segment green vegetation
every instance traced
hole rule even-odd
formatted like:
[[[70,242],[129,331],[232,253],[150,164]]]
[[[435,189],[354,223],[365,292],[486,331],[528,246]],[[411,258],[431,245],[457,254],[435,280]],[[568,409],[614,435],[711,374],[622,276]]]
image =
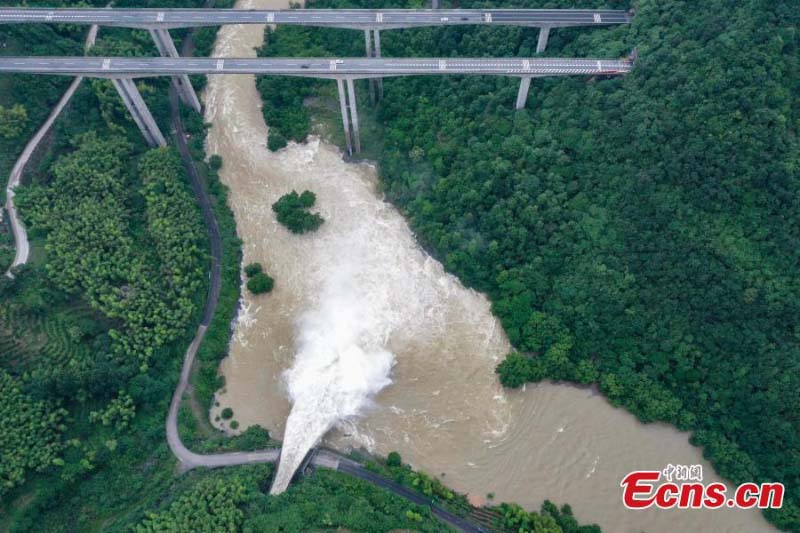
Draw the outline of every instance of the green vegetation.
[[[386,465],[389,467],[398,467],[402,465],[401,457],[399,453],[393,451],[388,454],[386,461]]]
[[[150,439],[162,440],[163,408],[171,391],[187,328],[196,313],[196,294],[202,285],[202,265],[196,209],[185,185],[181,167],[175,164],[175,155],[166,150],[146,151],[97,126],[105,140],[93,131],[76,136],[33,182],[18,193],[20,209],[30,229],[34,250],[45,259],[19,270],[15,280],[3,282],[0,341],[7,347],[1,363],[30,400],[18,399],[26,417],[38,416],[24,438],[11,434],[0,450],[14,469],[19,465],[45,474],[48,480],[42,486],[74,495],[77,484],[93,472],[102,473],[117,460],[115,453],[125,457],[131,428],[146,436],[148,427],[160,428]],[[23,463],[11,443],[25,444],[32,456]],[[36,491],[34,502],[52,498],[44,488]],[[29,477],[15,470],[14,480]],[[48,455],[47,464],[36,461]],[[113,512],[112,504],[101,512]],[[75,522],[64,520],[65,527]]]
[[[263,273],[259,273],[248,279],[247,286],[248,290],[253,294],[257,295],[271,292],[274,286],[274,279]]]
[[[263,272],[263,266],[259,263],[251,263],[245,267],[245,273],[248,277],[247,287],[250,292],[256,295],[271,292],[274,287],[274,279]]]
[[[247,265],[244,269],[245,273],[249,278],[263,272],[263,266],[259,263],[251,263]]]
[[[303,105],[304,99],[311,94],[315,81],[310,79],[279,77],[259,77],[257,83],[257,87],[264,100],[262,111],[269,128],[267,143],[268,149],[272,151],[277,151],[285,147],[289,141],[303,141],[310,132],[310,114],[307,108]],[[311,51],[320,51],[320,56],[331,55],[318,48],[307,48],[302,43],[305,32],[292,34],[295,39],[293,48],[298,47],[303,49],[311,56],[315,55]],[[272,52],[271,46],[274,34],[271,29],[267,29],[261,55]]]
[[[206,127],[201,120],[186,121],[186,125],[192,133],[192,149],[196,164],[211,196],[213,212],[217,221],[222,242],[221,275],[221,287],[216,311],[212,319],[197,355],[199,366],[194,378],[193,387],[194,398],[198,403],[202,412],[208,413],[215,392],[224,385],[218,375],[219,363],[227,356],[232,322],[235,316],[240,295],[241,283],[240,273],[241,265],[241,241],[238,237],[233,214],[227,203],[228,197],[228,188],[220,181],[219,172],[223,165],[222,157],[211,156],[207,164],[203,162]]]
[[[2,464],[2,505],[0,529],[14,531],[51,531],[122,530],[141,519],[141,511],[161,499],[174,480],[174,460],[166,445],[163,426],[167,408],[190,332],[194,329],[205,292],[206,250],[199,213],[187,186],[182,165],[171,149],[147,150],[138,131],[107,84],[84,82],[57,123],[51,136],[29,166],[17,203],[30,231],[33,262],[17,271],[16,279],[0,281],[0,360],[4,407],[0,420],[5,438],[0,438]],[[0,136],[0,166],[7,171],[35,127],[41,123],[70,80],[58,77],[8,76],[0,80],[0,104],[8,111],[24,101],[29,116],[16,140]],[[40,26],[0,28],[1,53],[81,54],[86,27]],[[146,33],[104,28],[98,46],[103,52],[152,55],[154,51]],[[168,80],[151,80],[139,86],[165,132]],[[165,5],[154,1],[136,5]]]
[[[202,478],[187,488],[181,487],[177,496],[148,513],[134,530],[138,532],[159,531],[193,532],[198,531],[291,532],[348,530],[369,533],[382,533],[393,530],[408,530],[438,532],[447,530],[442,524],[434,519],[428,509],[410,503],[404,499],[373,487],[367,483],[327,470],[321,470],[291,486],[287,492],[274,498],[266,495],[272,473],[270,464],[236,469],[214,474],[201,474]]]
[[[564,505],[560,510],[549,501],[545,501],[540,512],[529,512],[517,505],[504,503],[496,507],[486,508],[495,518],[491,525],[498,530],[519,533],[601,533],[598,525],[580,526],[572,515],[572,511],[569,505]],[[406,487],[410,488],[422,494],[458,515],[469,516],[473,510],[466,497],[453,491],[444,485],[441,481],[422,472],[412,470],[409,465],[404,465],[399,453],[391,452],[384,461],[370,461],[366,463],[367,468]]]
[[[19,192],[17,202],[32,230],[45,234],[48,259],[46,267],[50,281],[66,293],[83,295],[91,306],[121,325],[109,332],[116,357],[136,357],[145,368],[154,351],[175,339],[184,331],[196,309],[192,298],[200,287],[202,279],[199,218],[182,178],[183,170],[176,155],[165,149],[151,151],[141,159],[139,166],[143,186],[140,193],[143,198],[145,221],[136,220],[140,210],[135,209],[125,162],[131,155],[131,146],[119,137],[100,140],[96,134],[90,133],[75,139],[75,151],[58,159],[53,168],[54,181],[46,186],[31,186]],[[152,251],[140,246],[143,237],[130,228],[141,225],[153,246]]]
[[[386,79],[385,101],[373,111],[366,103],[366,83],[359,87],[362,114],[382,124],[382,137],[364,136],[366,148],[376,144],[384,191],[406,214],[423,244],[467,284],[488,294],[516,351],[497,370],[508,387],[545,379],[597,384],[610,401],[631,411],[644,422],[665,421],[693,432],[692,443],[702,447],[720,473],[732,481],[782,481],[790,498],[782,510],[767,511],[767,518],[783,529],[800,531],[800,420],[800,341],[795,318],[800,312],[800,275],[797,270],[800,211],[797,204],[800,107],[800,13],[790,0],[739,2],[711,0],[698,12],[696,2],[639,0],[633,25],[605,30],[560,29],[552,33],[548,55],[574,57],[620,57],[638,47],[639,60],[633,73],[623,79],[536,79],[525,111],[513,112],[517,80],[469,77]],[[385,56],[532,56],[536,48],[537,29],[453,27],[384,33]],[[346,31],[281,28],[270,35],[269,55],[363,55],[363,43]],[[282,131],[308,132],[310,124],[299,111],[283,110],[270,125]],[[332,83],[295,81],[291,91],[333,99]],[[309,7],[376,7],[370,0],[314,0]],[[575,7],[568,1],[521,0],[515,6],[533,8]],[[627,1],[586,1],[585,6],[629,8]],[[262,82],[266,114],[276,95]],[[506,3],[464,0],[459,5],[466,8]],[[338,115],[322,111],[336,137]]]
[[[29,396],[23,393],[19,382],[7,372],[0,370],[0,432],[0,497],[24,481],[28,470],[42,471],[58,461],[58,457],[62,447],[59,436],[64,429],[62,419],[67,414],[66,410],[51,407],[42,401],[35,401]]]
[[[28,118],[27,110],[22,104],[16,104],[9,108],[0,107],[0,137],[7,139],[16,139],[24,131]]]
[[[323,224],[324,220],[318,213],[310,213],[308,210],[313,207],[316,201],[316,195],[312,192],[307,190],[300,194],[295,191],[282,196],[272,207],[273,211],[277,214],[278,221],[294,233],[299,234],[315,231]]]
[[[501,518],[496,525],[506,531],[512,531],[519,533],[601,533],[600,528],[596,525],[581,526],[574,517],[570,505],[565,505],[560,509],[551,502],[545,501],[539,513],[528,512],[517,505],[509,504],[502,504],[497,508],[501,514]]]
[[[10,227],[7,223],[7,216],[5,210],[3,210],[4,221],[0,223],[0,265],[0,269],[5,270],[13,261],[15,254],[15,250],[14,239]]]
[[[311,531],[340,529],[370,533],[382,533],[393,530],[438,531],[448,531],[444,525],[433,518],[429,509],[415,505],[400,497],[374,487],[362,481],[325,469],[316,472],[311,478],[305,479],[291,487],[287,492],[277,497],[260,499],[256,504],[257,511],[245,521],[243,530],[249,532]],[[409,511],[414,514],[410,518]]]
[[[147,513],[147,517],[135,529],[136,533],[153,533],[167,531],[214,533],[225,531],[232,532],[239,531],[245,514],[238,507],[246,500],[245,485],[241,480],[206,479],[196,484],[193,488],[170,505],[168,509],[160,513]]]

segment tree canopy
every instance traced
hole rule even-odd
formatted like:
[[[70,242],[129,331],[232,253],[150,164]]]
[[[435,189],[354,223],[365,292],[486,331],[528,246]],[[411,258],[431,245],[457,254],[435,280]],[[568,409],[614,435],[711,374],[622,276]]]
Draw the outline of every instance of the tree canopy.
[[[314,193],[307,190],[300,194],[295,191],[282,196],[278,201],[273,204],[272,209],[277,215],[278,221],[288,229],[294,233],[299,234],[316,231],[322,225],[324,220],[319,213],[312,213],[308,210],[315,205],[316,197]]]
[[[796,192],[800,184],[798,125],[800,121],[800,12],[790,0],[708,1],[698,11],[696,1],[639,0],[630,27],[556,29],[551,34],[547,57],[621,57],[638,50],[636,69],[625,78],[546,78],[534,80],[526,110],[513,111],[518,80],[487,77],[422,77],[385,80],[385,100],[372,112],[365,103],[365,84],[360,86],[362,114],[381,124],[381,138],[364,138],[365,149],[376,143],[383,189],[408,217],[421,242],[468,285],[487,293],[516,351],[498,369],[502,382],[512,387],[547,378],[597,384],[614,404],[626,407],[645,422],[661,420],[693,432],[692,442],[703,447],[719,472],[733,481],[782,481],[791,495],[783,510],[766,512],[769,519],[785,529],[800,529],[800,419],[800,341],[795,317],[800,315],[800,206]],[[538,29],[449,27],[383,33],[385,56],[535,56]],[[270,34],[269,55],[363,54],[363,45],[341,30],[310,31],[287,27]],[[312,0],[308,7],[379,7],[372,0]],[[540,8],[575,7],[568,1],[519,0],[513,7]],[[589,1],[581,7],[631,8],[626,1]],[[460,7],[510,7],[507,3],[461,0]],[[330,82],[317,82],[315,94],[334,96]],[[408,7],[399,0],[380,7]]]

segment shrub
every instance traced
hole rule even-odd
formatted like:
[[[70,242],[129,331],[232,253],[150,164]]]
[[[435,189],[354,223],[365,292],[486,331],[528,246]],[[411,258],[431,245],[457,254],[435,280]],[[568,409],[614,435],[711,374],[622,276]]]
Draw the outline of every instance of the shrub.
[[[221,411],[221,415],[222,419],[226,420],[230,420],[233,416],[233,412],[232,408],[228,407],[226,407]]]
[[[390,467],[401,467],[402,463],[401,457],[399,453],[395,451],[388,453],[386,465]]]
[[[222,167],[223,161],[221,156],[215,154],[210,157],[208,163],[210,168],[215,172],[219,171]]]
[[[287,146],[288,143],[286,139],[281,133],[277,131],[271,130],[268,136],[268,141],[267,145],[269,150],[273,152],[277,151]]]
[[[311,231],[315,231],[323,224],[324,220],[318,213],[311,213],[307,210],[315,204],[316,198],[314,193],[310,191],[305,191],[301,194],[294,191],[281,197],[272,207],[273,211],[277,214],[278,221],[294,233],[301,234]]]
[[[257,295],[270,292],[274,286],[274,279],[262,272],[259,272],[248,280],[247,287],[250,292]]]
[[[257,262],[253,263],[249,263],[244,269],[244,270],[248,278],[250,278],[262,272],[263,272],[263,268],[261,264]]]

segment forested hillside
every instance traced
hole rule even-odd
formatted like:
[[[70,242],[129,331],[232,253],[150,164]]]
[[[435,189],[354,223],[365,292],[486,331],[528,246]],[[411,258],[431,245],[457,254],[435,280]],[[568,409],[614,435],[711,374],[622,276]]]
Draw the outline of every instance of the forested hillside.
[[[0,175],[4,176],[0,190],[0,208],[5,204],[5,184],[16,159],[28,140],[45,119],[71,81],[67,77],[3,76],[0,80]],[[24,33],[19,29],[4,24],[0,30],[0,55],[51,54],[78,55],[82,54],[85,30],[74,26],[30,25]],[[14,246],[13,237],[7,227],[0,223],[0,271],[4,272],[14,259]],[[19,3],[0,0],[0,6],[11,6]],[[46,4],[35,0],[29,3],[33,6]]]
[[[362,111],[381,123],[383,138],[363,136],[366,151],[378,154],[385,193],[406,213],[423,243],[466,283],[487,293],[516,350],[497,370],[506,386],[548,379],[598,384],[607,398],[647,421],[663,420],[693,432],[693,443],[703,447],[721,474],[733,481],[782,481],[790,498],[783,510],[766,512],[769,519],[786,530],[800,530],[800,331],[796,322],[800,312],[800,143],[797,136],[800,123],[800,10],[793,0],[711,0],[700,3],[680,0],[584,1],[579,6],[635,8],[634,24],[607,30],[559,29],[552,32],[547,55],[575,57],[620,57],[638,48],[637,69],[624,79],[534,79],[526,111],[513,112],[518,81],[489,78],[410,78],[384,81],[386,98],[374,113],[367,112],[366,85],[361,85]],[[383,32],[383,56],[486,56],[535,55],[537,29],[452,28]],[[264,52],[273,55],[363,55],[363,38],[352,32],[278,28]],[[306,115],[295,109],[269,110],[275,98],[292,105],[273,88],[293,84],[306,94],[314,88],[332,96],[330,83],[260,81],[269,115],[285,138],[303,137],[310,127]],[[518,0],[512,3],[462,0],[460,7],[575,7],[575,1]],[[388,3],[370,0],[313,0],[312,7],[386,7]]]
[[[34,158],[16,198],[31,239],[31,261],[11,279],[0,278],[0,386],[2,390],[0,454],[0,531],[79,531],[138,522],[145,509],[167,493],[174,479],[174,461],[164,439],[164,418],[184,351],[199,318],[206,287],[208,246],[202,222],[178,155],[172,148],[149,150],[109,82],[85,80]],[[16,133],[1,140],[2,170],[5,175],[32,132],[37,129],[70,81],[67,77],[2,76],[0,102],[8,110],[24,108],[27,119]],[[80,55],[88,26],[2,26],[0,33],[3,54]],[[102,29],[95,54],[154,55],[156,51],[145,32]],[[140,83],[140,88],[165,132],[169,132],[168,79]],[[199,2],[168,2],[174,6],[199,6]],[[54,2],[30,2],[34,5],[50,5]]]

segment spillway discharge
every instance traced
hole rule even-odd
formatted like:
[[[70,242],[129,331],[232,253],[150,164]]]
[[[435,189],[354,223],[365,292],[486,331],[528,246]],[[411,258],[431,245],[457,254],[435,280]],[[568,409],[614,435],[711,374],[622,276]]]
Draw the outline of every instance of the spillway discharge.
[[[339,265],[325,281],[317,305],[311,310],[303,314],[298,322],[297,344],[298,350],[294,364],[282,377],[293,406],[287,421],[279,467],[270,494],[280,494],[287,488],[295,472],[307,454],[336,423],[355,417],[368,407],[373,397],[391,382],[390,375],[395,356],[384,348],[388,325],[385,319],[388,301],[381,293],[371,293],[359,275],[358,266],[352,258]]]

